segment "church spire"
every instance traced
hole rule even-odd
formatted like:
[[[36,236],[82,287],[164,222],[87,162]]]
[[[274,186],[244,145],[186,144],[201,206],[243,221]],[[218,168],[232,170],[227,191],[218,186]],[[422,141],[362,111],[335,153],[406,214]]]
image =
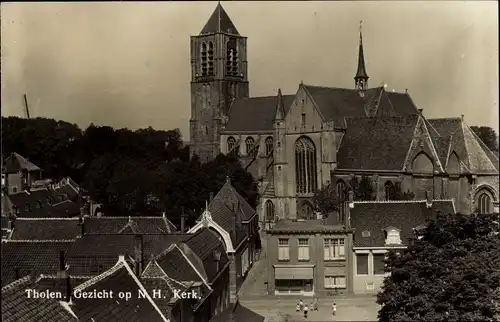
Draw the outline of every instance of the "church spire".
[[[239,35],[238,31],[229,17],[227,13],[222,6],[219,0],[217,6],[199,35],[211,34],[216,33],[225,33],[235,35]]]
[[[360,38],[358,56],[358,64],[356,76],[354,77],[356,89],[361,90],[366,90],[368,86],[368,78],[369,78],[366,71],[365,64],[363,47],[362,34],[362,21],[360,21]]]

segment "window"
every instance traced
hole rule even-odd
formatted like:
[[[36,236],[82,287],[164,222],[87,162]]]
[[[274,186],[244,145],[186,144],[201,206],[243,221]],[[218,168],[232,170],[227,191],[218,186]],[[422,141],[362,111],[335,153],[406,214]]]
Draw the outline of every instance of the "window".
[[[283,261],[288,261],[289,259],[289,240],[287,239],[279,239],[278,242],[278,260]]]
[[[206,76],[207,74],[207,46],[205,42],[203,42],[201,46],[201,72],[202,76]]]
[[[386,244],[389,245],[398,245],[402,243],[399,230],[395,229],[389,229],[385,231],[386,237]]]
[[[305,201],[307,202],[303,202],[299,210],[298,217],[298,218],[308,220],[315,219],[315,213],[313,207],[310,202]]]
[[[237,45],[236,41],[233,39],[227,43],[226,68],[226,75],[231,76],[237,76],[238,74],[238,58]]]
[[[36,207],[37,209],[41,209],[42,207],[42,202],[41,201],[37,201],[36,203]]]
[[[273,138],[271,137],[267,137],[265,141],[265,147],[266,155],[269,155],[272,151],[273,153]]]
[[[227,140],[227,149],[228,153],[232,151],[234,148],[236,144],[236,141],[234,137],[229,137]]]
[[[209,42],[208,51],[208,75],[214,75],[214,47],[212,42]]]
[[[344,239],[325,239],[324,242],[324,260],[328,260],[343,259],[345,258],[345,252]]]
[[[255,145],[254,139],[252,137],[248,137],[245,141],[246,147],[246,154],[253,157],[255,153],[254,149]]]
[[[13,186],[12,189],[12,193],[14,194],[18,192],[18,190],[17,186]]]
[[[479,196],[477,202],[477,207],[480,213],[483,214],[488,214],[492,212],[491,209],[492,209],[491,204],[491,197],[486,192],[482,192]]]
[[[327,288],[346,288],[346,277],[344,276],[333,276],[327,275],[326,277],[325,275],[324,287]]]
[[[5,174],[2,174],[2,184],[1,182],[3,188],[4,185],[5,187],[6,182],[6,178]]]
[[[305,127],[306,123],[306,115],[307,114],[303,113],[301,115],[301,126],[304,127]]]
[[[368,254],[358,254],[356,255],[357,265],[357,275],[368,275]]]
[[[339,204],[339,218],[340,222],[345,223],[345,206],[344,204],[347,198],[346,197],[346,185],[344,181],[340,179],[340,180],[337,181],[336,188]]]
[[[265,217],[267,222],[274,222],[275,218],[275,212],[274,205],[271,200],[267,200],[265,204]]]
[[[32,210],[31,209],[31,205],[28,203],[25,204],[25,210],[24,208],[25,212],[31,212]]]
[[[307,239],[299,239],[298,242],[298,260],[301,261],[309,261],[310,257],[309,254],[309,240]]]
[[[384,254],[373,254],[373,274],[376,275],[384,275],[385,273],[385,259],[386,255]]]
[[[317,175],[316,152],[315,146],[311,139],[304,137],[300,137],[295,144],[295,157],[296,179],[296,186],[297,192],[301,194],[314,193],[317,189]]]
[[[385,196],[385,200],[392,200],[394,196],[392,196],[393,186],[392,182],[391,181],[387,181],[384,186]]]

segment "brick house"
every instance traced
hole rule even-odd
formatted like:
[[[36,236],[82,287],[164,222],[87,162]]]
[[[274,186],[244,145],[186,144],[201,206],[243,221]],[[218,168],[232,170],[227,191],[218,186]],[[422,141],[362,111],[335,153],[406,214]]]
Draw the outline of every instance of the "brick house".
[[[270,229],[266,231],[267,237],[268,294],[289,295],[322,296],[343,293],[352,289],[352,282],[351,259],[348,255],[352,246],[352,233],[345,225],[337,225],[321,220],[297,220],[280,220]]]

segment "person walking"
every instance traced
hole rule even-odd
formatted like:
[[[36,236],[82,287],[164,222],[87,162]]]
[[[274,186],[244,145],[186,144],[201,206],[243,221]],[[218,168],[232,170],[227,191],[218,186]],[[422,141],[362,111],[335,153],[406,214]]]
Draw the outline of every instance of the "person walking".
[[[296,308],[296,312],[299,312],[300,310],[300,303],[297,303]]]
[[[302,298],[299,302],[300,311],[302,311],[304,306],[304,304]]]
[[[304,318],[307,318],[308,317],[308,313],[309,307],[308,309],[307,303],[304,307]]]
[[[335,301],[332,306],[332,313],[335,317],[336,314],[337,308]]]

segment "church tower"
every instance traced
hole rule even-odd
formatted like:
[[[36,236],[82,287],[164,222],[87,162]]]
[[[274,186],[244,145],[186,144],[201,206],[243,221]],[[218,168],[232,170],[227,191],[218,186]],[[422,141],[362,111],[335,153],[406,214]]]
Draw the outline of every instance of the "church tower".
[[[190,156],[197,155],[202,162],[207,162],[216,157],[220,152],[220,132],[228,119],[228,112],[233,100],[237,98],[248,97],[249,93],[249,85],[247,75],[247,38],[240,35],[220,2],[199,35],[191,37],[191,108],[190,131]]]
[[[356,76],[354,77],[355,83],[355,88],[360,91],[361,94],[364,91],[368,88],[368,80],[369,78],[366,71],[365,64],[363,48],[362,33],[362,20],[360,23],[360,38],[358,56],[358,64]]]

